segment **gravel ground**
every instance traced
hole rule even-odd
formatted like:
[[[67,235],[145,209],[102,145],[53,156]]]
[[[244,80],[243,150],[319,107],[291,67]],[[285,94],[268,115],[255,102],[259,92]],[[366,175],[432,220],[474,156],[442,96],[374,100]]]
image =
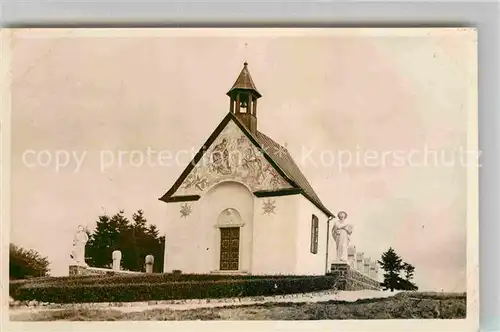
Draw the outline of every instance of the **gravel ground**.
[[[33,313],[48,310],[81,309],[110,309],[122,312],[137,312],[145,310],[158,309],[183,310],[188,310],[202,308],[214,308],[218,307],[259,304],[268,303],[308,303],[323,302],[332,300],[353,302],[360,299],[381,298],[393,296],[398,292],[373,291],[369,290],[361,291],[328,291],[309,293],[291,294],[280,296],[269,296],[215,299],[202,299],[140,302],[94,303],[58,304],[39,303],[35,301],[31,301],[26,303],[16,303],[13,301],[10,309],[12,314],[16,314]]]

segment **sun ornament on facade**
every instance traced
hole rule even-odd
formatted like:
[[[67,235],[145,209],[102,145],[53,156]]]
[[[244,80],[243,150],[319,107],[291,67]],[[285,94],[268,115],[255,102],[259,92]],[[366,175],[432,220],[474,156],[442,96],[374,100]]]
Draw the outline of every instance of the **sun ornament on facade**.
[[[263,213],[266,214],[274,214],[275,212],[276,205],[275,204],[275,200],[267,199],[267,200],[263,202]]]
[[[191,206],[187,203],[185,203],[185,204],[181,206],[180,213],[181,213],[181,217],[187,217],[192,211]]]

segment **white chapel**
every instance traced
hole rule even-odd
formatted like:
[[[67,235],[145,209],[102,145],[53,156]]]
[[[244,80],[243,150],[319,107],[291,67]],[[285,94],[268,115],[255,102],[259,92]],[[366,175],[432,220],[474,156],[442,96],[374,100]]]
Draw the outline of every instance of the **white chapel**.
[[[323,204],[301,171],[285,148],[257,129],[257,101],[261,97],[250,75],[246,62],[236,81],[227,94],[230,99],[230,110],[174,184],[159,200],[167,203],[167,216],[164,273],[179,270],[183,273],[209,274],[214,273],[265,275],[325,275],[332,260],[328,253],[330,220],[335,217]]]

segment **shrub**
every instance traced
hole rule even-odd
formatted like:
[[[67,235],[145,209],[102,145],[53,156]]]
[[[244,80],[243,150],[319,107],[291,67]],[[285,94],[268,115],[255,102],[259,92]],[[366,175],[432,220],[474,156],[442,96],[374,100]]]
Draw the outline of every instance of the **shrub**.
[[[18,288],[28,283],[29,280],[25,279],[27,280],[11,280],[9,284],[9,294],[11,297],[15,297],[16,291]]]
[[[121,284],[144,283],[157,283],[172,282],[197,281],[239,280],[260,279],[270,279],[297,278],[302,276],[285,275],[271,275],[267,276],[263,275],[228,275],[206,274],[177,274],[158,273],[154,274],[138,274],[128,275],[124,274],[106,275],[92,275],[80,276],[58,277],[53,277],[35,278],[27,280],[17,280],[11,283],[17,288],[19,284],[30,285],[81,285],[85,284],[89,285],[98,284]]]
[[[10,279],[21,279],[31,277],[39,277],[47,275],[49,268],[49,262],[47,258],[42,256],[37,252],[33,250],[27,250],[11,243],[9,249],[9,275]]]
[[[412,297],[410,298],[427,299],[433,299],[440,300],[455,299],[457,298],[462,299],[466,299],[467,295],[465,292],[456,293],[446,292],[439,293],[437,292],[412,292],[405,291],[398,293],[395,295],[398,299],[400,297],[405,298]]]
[[[62,303],[89,302],[121,302],[178,299],[212,298],[273,295],[316,291],[330,289],[335,285],[336,278],[329,276],[318,276],[316,277],[285,277],[265,278],[261,277],[232,279],[187,281],[176,281],[121,283],[47,283],[33,284],[27,283],[17,288],[14,297],[19,300],[36,300],[45,302]]]

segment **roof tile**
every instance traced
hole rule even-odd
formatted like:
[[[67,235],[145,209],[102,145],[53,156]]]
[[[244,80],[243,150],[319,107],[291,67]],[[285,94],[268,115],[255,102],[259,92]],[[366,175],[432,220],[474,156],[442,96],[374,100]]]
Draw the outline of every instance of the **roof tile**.
[[[314,203],[325,212],[329,212],[329,216],[334,216],[323,204],[306,178],[289,153],[286,148],[282,146],[263,133],[257,131],[256,135],[254,135],[261,146],[286,175],[299,186],[310,199]]]

